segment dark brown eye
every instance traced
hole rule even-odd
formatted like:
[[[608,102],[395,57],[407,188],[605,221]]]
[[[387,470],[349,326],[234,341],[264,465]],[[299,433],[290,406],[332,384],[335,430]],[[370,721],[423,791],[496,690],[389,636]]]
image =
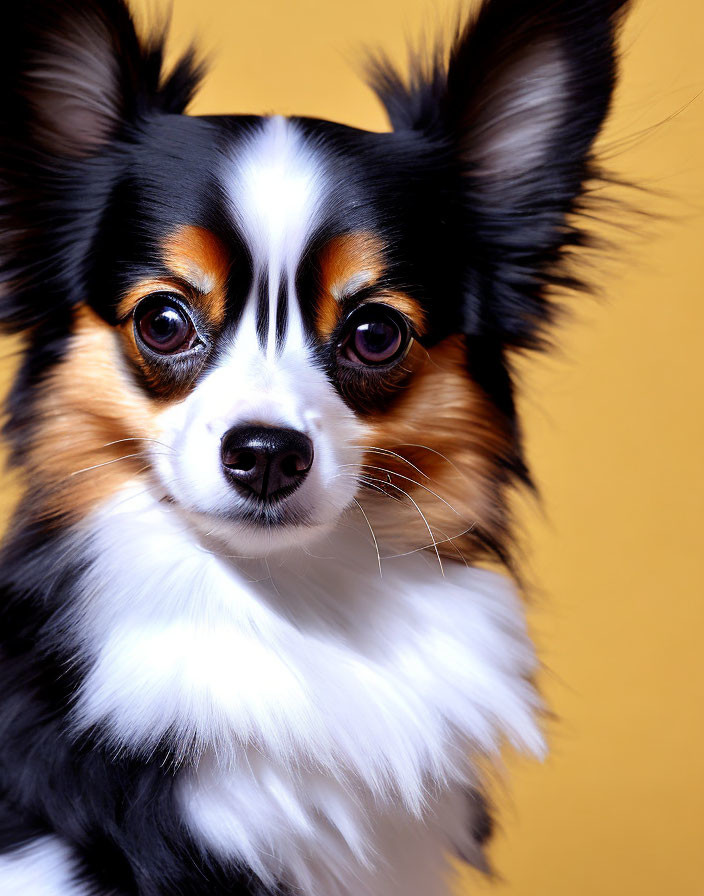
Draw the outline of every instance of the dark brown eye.
[[[161,354],[172,354],[188,350],[193,346],[196,336],[195,329],[191,320],[178,304],[167,294],[147,297],[135,311],[135,325],[140,338],[150,349]]]
[[[402,354],[409,341],[408,327],[402,317],[391,309],[377,305],[369,305],[360,309],[352,315],[346,328],[346,333],[342,346],[345,358],[354,363],[369,366],[390,364]]]

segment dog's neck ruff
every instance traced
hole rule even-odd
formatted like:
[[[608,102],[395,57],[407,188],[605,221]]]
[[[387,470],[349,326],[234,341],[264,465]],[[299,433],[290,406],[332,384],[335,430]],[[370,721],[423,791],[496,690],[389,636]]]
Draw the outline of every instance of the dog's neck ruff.
[[[181,784],[185,819],[212,850],[245,860],[263,879],[287,877],[307,892],[334,893],[331,872],[313,874],[304,857],[307,842],[320,862],[320,837],[339,844],[346,860],[369,866],[383,827],[444,816],[449,811],[443,796],[477,781],[470,755],[496,754],[504,740],[533,754],[542,752],[542,739],[535,722],[538,700],[530,682],[537,666],[518,597],[505,579],[491,572],[445,562],[443,574],[434,555],[424,551],[381,561],[382,574],[369,532],[345,517],[332,535],[311,546],[257,561],[215,555],[200,545],[178,511],[135,489],[120,494],[86,521],[84,532],[89,559],[67,622],[87,671],[72,714],[76,730],[101,730],[114,748],[148,754],[157,744],[170,743],[176,758],[184,762]]]

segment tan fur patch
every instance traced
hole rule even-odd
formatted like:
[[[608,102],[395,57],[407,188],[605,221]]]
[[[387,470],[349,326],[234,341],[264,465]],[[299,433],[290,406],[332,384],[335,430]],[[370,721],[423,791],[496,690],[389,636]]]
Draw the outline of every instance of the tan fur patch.
[[[27,449],[26,468],[29,486],[40,493],[40,501],[35,503],[38,516],[50,518],[60,516],[71,521],[77,520],[120,488],[125,482],[147,471],[145,439],[158,438],[154,416],[157,407],[134,382],[122,358],[115,332],[92,311],[83,307],[78,313],[74,332],[66,355],[52,371],[43,387],[36,411],[37,423]]]
[[[325,290],[331,293],[338,301],[349,282],[354,282],[357,289],[376,282],[383,272],[383,245],[379,237],[369,232],[363,231],[339,236],[330,241],[323,252],[321,258],[322,284]]]
[[[361,473],[371,490],[362,493],[362,501],[378,540],[390,551],[404,552],[436,545],[439,556],[476,560],[481,536],[497,537],[505,523],[505,511],[497,487],[499,459],[508,455],[512,446],[511,432],[489,400],[467,374],[465,345],[462,336],[451,336],[428,352],[416,343],[409,354],[408,365],[415,371],[403,393],[387,412],[368,420],[364,444],[367,448]]]
[[[169,291],[184,295],[184,289],[188,292],[187,299],[205,314],[210,324],[216,329],[223,323],[226,311],[226,288],[231,262],[225,249],[217,238],[209,230],[194,226],[184,226],[167,239],[163,248],[163,261],[174,277],[150,278],[140,282],[123,297],[118,306],[118,316],[122,319],[127,317],[141,299],[154,292]]]
[[[402,292],[389,290],[376,294],[371,302],[384,304],[396,309],[409,319],[412,324],[416,335],[422,337],[425,333],[425,316],[421,306],[415,299]]]
[[[316,329],[322,340],[328,340],[339,322],[343,300],[354,292],[377,283],[384,273],[383,245],[379,237],[366,231],[336,237],[329,242],[321,254],[320,263],[320,291],[316,313]],[[385,291],[374,297],[374,301],[382,302],[396,308],[410,319],[419,334],[423,333],[424,317],[420,305],[404,293],[396,291]]]
[[[219,326],[224,322],[226,307],[226,286],[231,264],[231,260],[221,242],[209,231],[203,228],[194,226],[186,226],[177,231],[166,243],[164,249],[165,262],[172,272],[192,285],[199,293],[199,306],[203,308],[214,326]]]
[[[347,293],[376,283],[383,272],[383,247],[379,238],[369,232],[358,232],[337,237],[330,241],[322,252],[320,260],[320,291],[316,316],[316,325],[318,333],[323,340],[328,340],[338,323],[341,310],[341,301]]]

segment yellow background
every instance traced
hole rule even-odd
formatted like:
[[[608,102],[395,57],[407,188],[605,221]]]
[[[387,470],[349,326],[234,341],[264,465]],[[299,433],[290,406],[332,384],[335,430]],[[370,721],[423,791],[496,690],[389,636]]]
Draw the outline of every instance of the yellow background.
[[[530,616],[546,667],[542,686],[556,718],[550,725],[551,756],[543,766],[510,759],[509,785],[498,790],[502,829],[491,851],[502,880],[476,888],[502,896],[701,896],[704,892],[704,676],[700,645],[704,637],[704,539],[702,535],[704,440],[702,346],[704,331],[704,95],[704,7],[696,0],[640,0],[624,34],[624,76],[613,117],[602,142],[617,172],[671,197],[641,196],[638,203],[661,217],[649,220],[626,219],[644,231],[638,239],[611,232],[624,247],[593,271],[609,302],[577,301],[578,317],[561,333],[561,356],[525,363],[524,407],[529,455],[544,495],[544,508],[521,507],[536,592]],[[308,114],[381,130],[385,125],[379,108],[353,69],[361,45],[372,43],[401,56],[406,38],[430,33],[457,9],[456,0],[248,0],[174,0],[174,44],[182,47],[195,32],[213,53],[214,67],[193,109],[197,112],[276,112]],[[138,0],[137,9],[153,15],[155,0]],[[9,507],[14,490],[3,488],[3,510]],[[3,382],[8,378],[11,361],[3,361]],[[467,875],[459,892],[475,888]]]

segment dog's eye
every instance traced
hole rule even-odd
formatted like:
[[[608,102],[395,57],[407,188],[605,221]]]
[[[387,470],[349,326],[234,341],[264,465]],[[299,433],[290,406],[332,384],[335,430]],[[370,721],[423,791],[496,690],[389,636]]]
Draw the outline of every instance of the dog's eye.
[[[343,358],[353,364],[369,366],[383,366],[391,364],[403,354],[409,342],[409,329],[403,317],[388,306],[368,304],[362,307],[352,314],[347,322],[340,347]]]
[[[141,340],[152,350],[161,354],[173,354],[185,351],[193,347],[197,337],[193,323],[186,313],[173,297],[167,293],[151,295],[141,302],[135,312],[135,326]]]

